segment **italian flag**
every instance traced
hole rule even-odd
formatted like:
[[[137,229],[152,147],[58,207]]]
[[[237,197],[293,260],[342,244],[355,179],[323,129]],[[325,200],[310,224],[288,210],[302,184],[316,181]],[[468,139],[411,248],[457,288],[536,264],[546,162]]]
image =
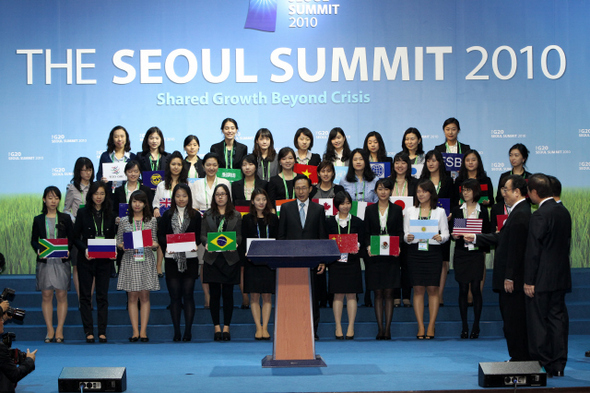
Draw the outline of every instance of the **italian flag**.
[[[365,216],[365,209],[370,205],[375,204],[371,202],[363,202],[353,201],[352,203],[352,207],[350,211],[351,214],[363,220],[364,220]]]
[[[374,235],[370,237],[370,249],[371,255],[376,256],[399,256],[400,253],[399,238],[398,236],[386,236]]]

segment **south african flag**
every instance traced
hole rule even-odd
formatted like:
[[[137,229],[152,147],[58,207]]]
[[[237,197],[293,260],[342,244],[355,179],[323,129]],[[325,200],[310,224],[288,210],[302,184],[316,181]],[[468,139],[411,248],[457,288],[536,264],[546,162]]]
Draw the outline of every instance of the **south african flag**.
[[[64,258],[68,256],[68,238],[61,238],[57,239],[39,239],[40,252],[39,256],[42,258]]]

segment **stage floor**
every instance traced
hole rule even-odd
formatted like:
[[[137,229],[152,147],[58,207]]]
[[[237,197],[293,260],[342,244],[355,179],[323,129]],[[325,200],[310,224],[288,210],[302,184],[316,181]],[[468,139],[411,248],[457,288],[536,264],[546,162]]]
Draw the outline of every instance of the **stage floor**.
[[[405,339],[388,341],[362,340],[347,341],[325,340],[317,342],[316,352],[322,356],[328,366],[324,368],[261,369],[261,359],[272,352],[272,343],[247,340],[227,342],[195,341],[188,343],[159,342],[155,340],[149,343],[116,342],[104,344],[89,344],[73,341],[62,344],[14,341],[13,346],[22,350],[38,348],[36,370],[19,383],[16,392],[57,392],[59,376],[63,367],[127,367],[127,392],[335,392],[368,391],[443,390],[453,391],[478,388],[478,363],[503,361],[508,358],[504,340],[481,338],[477,340],[441,339],[422,341]],[[569,336],[569,358],[564,378],[550,378],[546,387],[590,387],[590,358],[584,358],[585,351],[590,349],[590,336]]]

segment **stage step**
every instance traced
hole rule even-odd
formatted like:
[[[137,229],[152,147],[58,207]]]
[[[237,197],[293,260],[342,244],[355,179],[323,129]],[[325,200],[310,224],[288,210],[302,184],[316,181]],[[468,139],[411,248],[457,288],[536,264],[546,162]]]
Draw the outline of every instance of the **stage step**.
[[[18,341],[42,341],[46,332],[45,324],[41,310],[41,294],[35,290],[35,275],[8,275],[0,277],[0,289],[7,287],[16,289],[16,298],[10,305],[27,310],[27,314],[23,325],[12,323],[7,325],[5,331],[16,332]],[[575,269],[572,273],[574,288],[566,297],[570,319],[570,334],[589,334],[587,327],[590,322],[590,269]],[[449,274],[444,296],[446,304],[438,310],[436,338],[458,338],[461,331],[461,325],[457,299],[458,289],[452,270]],[[160,279],[161,290],[151,293],[151,311],[148,332],[151,341],[170,341],[173,333],[168,307],[169,301],[165,280]],[[126,308],[126,293],[116,290],[117,278],[110,281],[108,336],[110,341],[125,341],[132,333]],[[503,336],[501,318],[497,303],[498,296],[491,289],[491,273],[488,269],[484,292],[484,304],[481,323],[481,338]],[[234,310],[231,331],[233,339],[250,339],[254,338],[255,328],[250,310],[240,308],[242,296],[237,285],[234,292]],[[211,340],[213,333],[210,311],[203,307],[204,296],[199,280],[195,287],[195,300],[196,304],[195,317],[192,333],[195,340]],[[394,310],[392,329],[392,339],[416,337],[416,324],[413,308],[400,307]],[[365,296],[361,293],[355,324],[355,338],[364,339],[373,339],[377,332],[374,309],[363,306]],[[67,340],[84,340],[77,298],[73,285],[68,295],[69,308],[64,334]],[[335,326],[332,308],[322,308],[320,312],[320,325],[318,333],[321,339],[334,339]],[[345,334],[348,318],[344,307],[342,319]],[[425,320],[428,321],[428,306],[426,305]],[[272,333],[273,310],[269,331]],[[468,316],[472,321],[472,307]],[[96,322],[96,310],[94,316]]]

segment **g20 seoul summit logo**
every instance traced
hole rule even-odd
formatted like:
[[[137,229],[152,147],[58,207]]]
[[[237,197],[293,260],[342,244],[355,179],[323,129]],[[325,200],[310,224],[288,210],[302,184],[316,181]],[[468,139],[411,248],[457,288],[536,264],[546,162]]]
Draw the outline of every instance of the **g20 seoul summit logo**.
[[[332,4],[330,0],[282,0],[288,4],[289,28],[313,28],[317,27],[319,18],[323,15],[338,15],[340,4]],[[278,4],[278,0],[250,0],[248,13],[245,28],[263,31],[272,32],[276,31],[276,25]]]
[[[274,32],[276,28],[277,0],[250,0],[249,8],[245,26],[245,28],[254,29],[263,31]]]

